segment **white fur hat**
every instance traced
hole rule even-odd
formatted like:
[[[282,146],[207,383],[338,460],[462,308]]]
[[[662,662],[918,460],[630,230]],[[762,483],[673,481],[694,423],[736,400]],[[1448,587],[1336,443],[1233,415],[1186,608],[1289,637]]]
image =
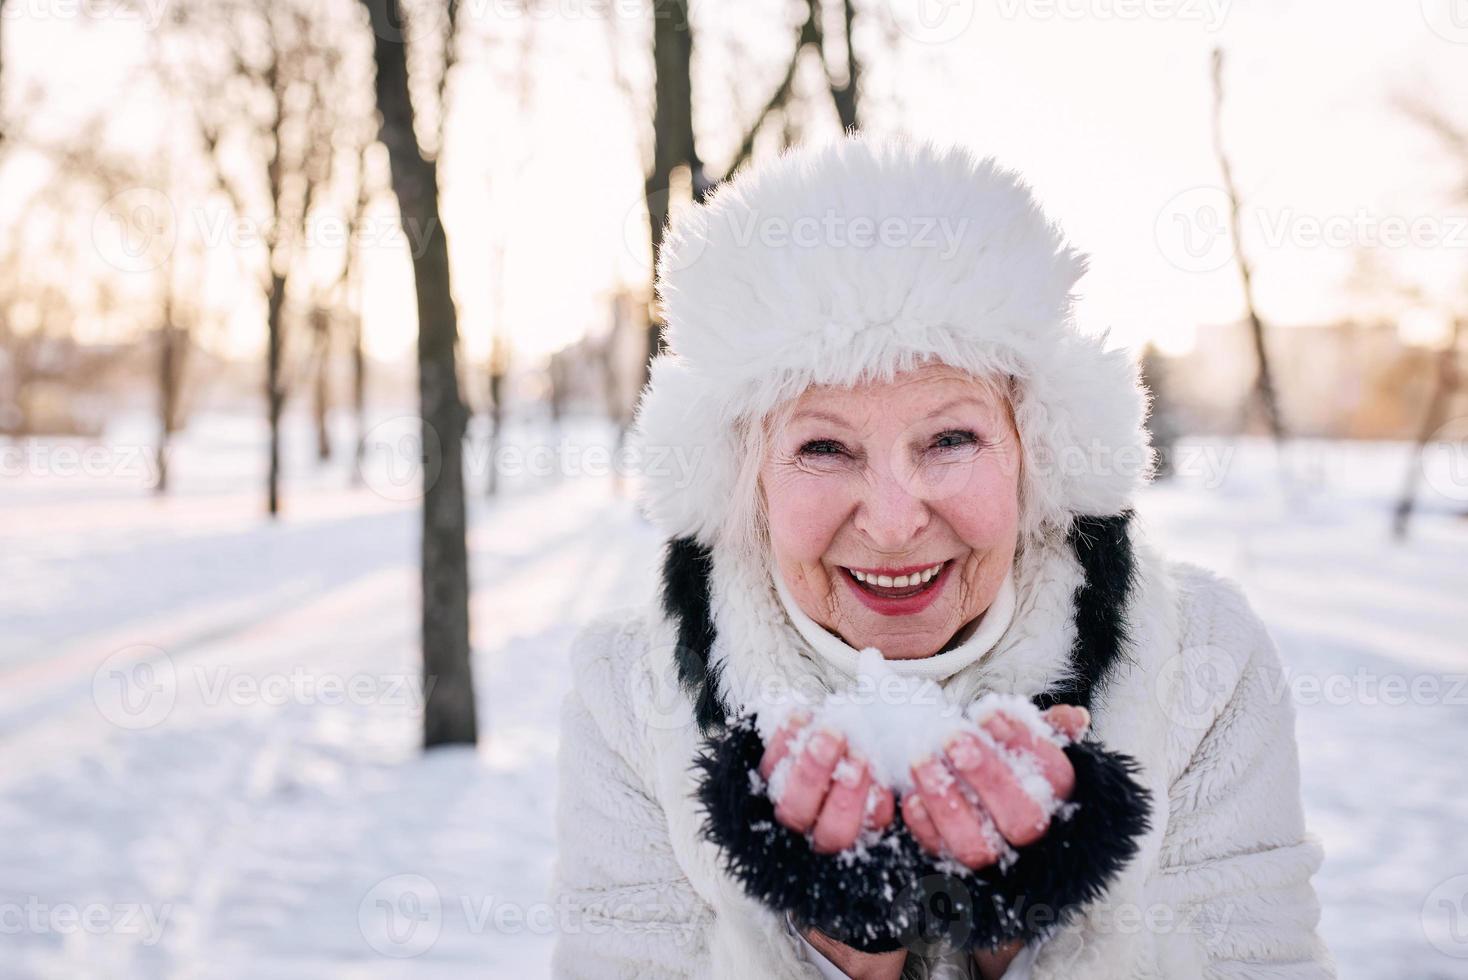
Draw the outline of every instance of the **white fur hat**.
[[[1153,457],[1145,424],[1148,402],[1131,355],[1077,331],[1072,313],[1074,284],[1085,271],[1086,257],[1068,246],[1017,175],[966,150],[910,139],[850,134],[830,143],[802,146],[741,172],[672,222],[660,253],[656,278],[670,349],[655,359],[637,411],[636,435],[644,460],[643,504],[650,518],[667,534],[713,544],[729,513],[741,452],[735,423],[755,420],[813,384],[850,385],[935,360],[974,374],[1015,378],[1015,416],[1024,451],[1023,497],[1029,531],[1068,530],[1073,516],[1119,514],[1150,475]]]

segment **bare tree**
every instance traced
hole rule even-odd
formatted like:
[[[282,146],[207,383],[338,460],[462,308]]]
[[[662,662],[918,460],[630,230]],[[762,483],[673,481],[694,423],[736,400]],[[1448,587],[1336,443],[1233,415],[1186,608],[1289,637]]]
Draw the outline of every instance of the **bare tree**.
[[[4,98],[3,75],[3,31],[6,0],[0,0],[0,147],[3,147],[5,138],[5,121],[3,115]]]
[[[86,273],[94,244],[90,237],[77,234],[79,219],[96,208],[97,184],[68,179],[65,169],[59,170],[27,199],[8,227],[0,264],[0,376],[6,384],[0,392],[0,431],[17,436],[38,431],[75,431],[79,420],[72,414],[73,395],[99,382],[113,359],[87,350],[75,340],[75,326],[85,318],[106,315],[114,304],[107,279]]]
[[[263,385],[270,436],[266,494],[268,514],[275,517],[280,511],[281,419],[289,389],[285,369],[287,353],[287,304],[291,281],[317,199],[330,179],[339,107],[360,82],[350,77],[337,34],[343,26],[342,11],[336,5],[299,0],[191,0],[173,11],[173,44],[163,46],[163,74],[173,79],[175,90],[192,94],[194,118],[204,146],[214,158],[218,189],[225,195],[239,220],[250,228],[260,247],[256,277],[266,310],[267,350]]]
[[[1416,502],[1416,495],[1425,447],[1446,420],[1448,407],[1461,380],[1458,364],[1460,338],[1464,332],[1462,317],[1453,321],[1449,342],[1438,352],[1434,382],[1410,457],[1402,492],[1393,514],[1393,534],[1399,541],[1406,538]]]
[[[1223,72],[1224,54],[1221,48],[1215,48],[1212,55],[1213,113],[1213,131],[1214,145],[1230,207],[1230,224],[1246,307],[1246,313],[1256,357],[1256,377],[1255,390],[1269,429],[1277,445],[1285,439],[1285,431],[1265,340],[1265,327],[1256,307],[1252,282],[1253,273],[1241,239],[1240,199],[1223,141],[1222,114],[1224,99]]]
[[[467,412],[460,395],[456,358],[458,336],[446,236],[439,211],[437,162],[420,147],[415,128],[415,111],[410,92],[405,25],[397,0],[362,0],[368,12],[373,38],[380,140],[387,147],[392,181],[404,230],[416,230],[412,257],[417,304],[419,389],[424,447],[437,446],[437,465],[425,471],[422,547],[423,654],[427,697],[424,718],[424,746],[476,742],[477,724],[470,659],[463,445]],[[456,1],[449,0],[445,50],[453,48]]]
[[[1417,490],[1425,447],[1445,421],[1449,408],[1462,383],[1459,361],[1464,317],[1454,316],[1449,340],[1436,359],[1433,383],[1410,458],[1401,494],[1393,514],[1393,534],[1399,540],[1405,540],[1416,504]],[[1444,113],[1437,105],[1416,96],[1400,96],[1394,100],[1398,110],[1434,137],[1462,169],[1455,197],[1460,201],[1468,201],[1468,129]]]

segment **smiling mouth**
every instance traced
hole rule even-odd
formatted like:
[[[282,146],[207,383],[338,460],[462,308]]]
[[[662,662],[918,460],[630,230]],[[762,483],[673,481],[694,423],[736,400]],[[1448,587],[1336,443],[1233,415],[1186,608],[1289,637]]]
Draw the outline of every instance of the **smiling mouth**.
[[[942,572],[949,562],[945,561],[896,575],[888,571],[870,570],[866,571],[842,567],[843,572],[860,591],[879,599],[905,599],[920,595],[934,588],[942,576]]]

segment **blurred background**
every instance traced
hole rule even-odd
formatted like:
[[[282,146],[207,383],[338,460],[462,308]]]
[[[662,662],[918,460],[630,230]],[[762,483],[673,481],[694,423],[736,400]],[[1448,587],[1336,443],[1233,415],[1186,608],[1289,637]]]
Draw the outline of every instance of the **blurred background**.
[[[740,0],[0,0],[0,977],[546,976],[556,928],[581,928],[551,898],[557,722],[571,636],[593,615],[649,597],[660,541],[634,507],[640,459],[623,438],[658,330],[649,273],[664,220],[745,164],[852,127],[964,142],[1020,171],[1091,262],[1078,309],[1083,324],[1144,361],[1165,469],[1140,506],[1161,545],[1239,580],[1273,631],[1297,713],[1308,821],[1325,842],[1322,930],[1346,977],[1468,978],[1468,474],[1468,109],[1468,5],[1461,0]]]

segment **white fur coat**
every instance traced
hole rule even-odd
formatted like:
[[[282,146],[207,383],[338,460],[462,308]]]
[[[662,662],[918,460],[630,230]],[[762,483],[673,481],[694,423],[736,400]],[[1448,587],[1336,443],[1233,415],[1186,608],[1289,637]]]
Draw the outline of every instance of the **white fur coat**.
[[[1232,978],[1310,980],[1335,976],[1316,929],[1320,909],[1310,880],[1323,858],[1320,842],[1306,831],[1300,799],[1293,712],[1274,645],[1237,585],[1194,566],[1165,560],[1143,541],[1136,541],[1136,583],[1127,606],[1132,642],[1093,705],[1093,736],[1138,760],[1153,802],[1151,826],[1136,856],[1099,900],[1044,942],[1033,965],[1032,980]],[[574,689],[564,705],[555,897],[566,912],[554,959],[556,977],[596,980],[623,977],[817,977],[782,918],[750,900],[723,870],[717,849],[702,837],[691,765],[701,739],[674,663],[675,626],[652,608],[608,617],[582,634],[574,649]],[[1012,624],[991,653],[945,682],[948,696],[963,700],[993,689],[1032,697],[1066,675],[1075,632],[1071,599],[1084,573],[1061,541],[1025,551],[1015,569],[1018,603]],[[729,704],[747,703],[762,684],[805,682],[834,688],[844,682],[806,648],[765,579],[716,554],[712,580],[722,694]],[[909,961],[913,975],[965,976],[964,958],[958,953],[945,962]]]

